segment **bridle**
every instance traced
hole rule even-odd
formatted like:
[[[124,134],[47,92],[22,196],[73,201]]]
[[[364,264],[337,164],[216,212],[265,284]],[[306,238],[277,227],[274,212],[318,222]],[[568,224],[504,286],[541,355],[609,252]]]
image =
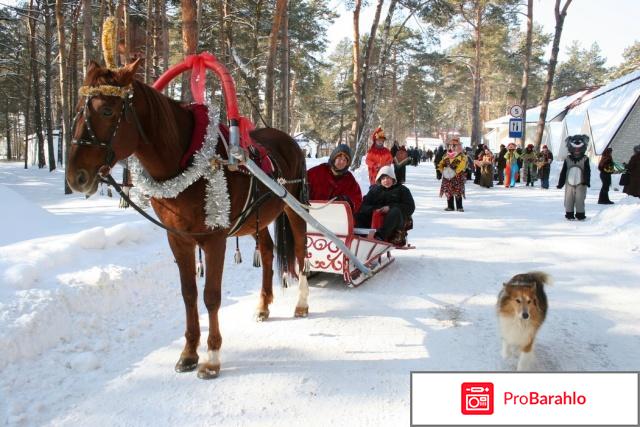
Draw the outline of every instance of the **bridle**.
[[[78,119],[82,116],[87,130],[88,138],[84,136],[84,131],[79,139],[71,139],[71,144],[75,145],[96,146],[106,150],[104,164],[109,170],[115,163],[116,158],[113,146],[113,141],[118,131],[122,118],[131,116],[143,141],[148,145],[149,142],[133,107],[133,86],[129,85],[122,87],[110,85],[101,85],[97,86],[82,86],[79,90],[79,95],[86,98],[84,105],[76,114],[73,120],[71,130],[73,136],[76,129]],[[120,113],[116,122],[111,125],[108,138],[104,140],[100,140],[96,135],[91,125],[91,118],[89,105],[92,99],[97,96],[104,96],[119,97],[123,100]]]

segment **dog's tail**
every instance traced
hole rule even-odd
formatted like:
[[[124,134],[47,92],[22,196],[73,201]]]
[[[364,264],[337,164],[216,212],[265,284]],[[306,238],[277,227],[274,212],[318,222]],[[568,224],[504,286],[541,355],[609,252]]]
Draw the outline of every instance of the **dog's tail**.
[[[540,271],[533,271],[531,272],[525,273],[530,276],[533,281],[535,281],[538,286],[542,287],[546,285],[551,285],[552,283],[552,279],[550,275],[544,272]]]
[[[528,272],[529,277],[536,283],[536,295],[538,299],[538,303],[541,311],[542,311],[542,316],[541,320],[544,321],[548,308],[548,302],[546,294],[544,290],[544,286],[552,284],[551,276],[546,273],[539,271]]]

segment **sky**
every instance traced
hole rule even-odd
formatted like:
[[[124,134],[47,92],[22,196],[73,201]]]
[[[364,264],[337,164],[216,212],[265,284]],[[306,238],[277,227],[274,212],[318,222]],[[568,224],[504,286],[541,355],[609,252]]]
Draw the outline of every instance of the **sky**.
[[[517,357],[501,358],[495,302],[503,283],[516,274],[540,269],[552,275],[554,285],[545,287],[549,302],[548,316],[536,339],[534,372],[639,371],[640,361],[640,202],[620,191],[609,191],[615,205],[597,205],[600,180],[593,172],[586,202],[586,222],[564,220],[564,190],[555,189],[562,161],[553,164],[550,190],[522,186],[485,188],[466,182],[465,212],[445,212],[432,162],[407,167],[407,183],[417,205],[409,240],[416,249],[392,251],[395,261],[357,288],[347,288],[340,275],[324,273],[310,278],[309,318],[293,319],[299,287],[275,288],[268,321],[256,322],[253,315],[259,297],[261,271],[250,264],[255,242],[249,237],[239,238],[244,263],[234,264],[232,239],[227,243],[220,315],[222,369],[219,378],[209,381],[198,380],[195,372],[176,374],[173,369],[184,344],[185,317],[177,270],[164,232],[131,209],[118,209],[118,199],[98,193],[87,200],[82,194],[63,195],[62,170],[24,169],[20,162],[0,162],[0,195],[3,205],[0,237],[0,425],[5,426],[294,426],[408,426],[410,422],[410,371],[514,371]],[[200,361],[206,360],[208,317],[202,301],[203,278],[198,278],[201,336]],[[365,164],[354,173],[363,191],[369,186]],[[459,414],[459,399],[451,399],[450,414]],[[307,160],[310,168],[327,158]]]
[[[640,14],[640,0],[574,0],[568,8],[562,35],[560,49],[560,61],[565,55],[565,48],[575,40],[579,41],[584,48],[589,47],[594,42],[598,43],[609,67],[618,65],[622,60],[623,50],[635,41],[640,41],[640,26],[637,21]],[[328,34],[332,49],[344,37],[352,38],[352,13],[344,8],[345,0],[333,0],[332,5],[341,16],[335,22],[330,29]],[[534,0],[534,21],[542,25],[548,33],[553,34],[555,25],[554,8],[555,0]],[[374,6],[370,6],[361,14],[361,31],[368,31],[372,22],[374,11]],[[381,21],[385,18],[383,13]]]

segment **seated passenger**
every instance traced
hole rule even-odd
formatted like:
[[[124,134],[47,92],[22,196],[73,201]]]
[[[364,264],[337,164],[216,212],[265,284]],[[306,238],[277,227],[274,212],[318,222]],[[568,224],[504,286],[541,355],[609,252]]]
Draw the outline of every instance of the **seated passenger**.
[[[376,228],[375,238],[379,240],[391,241],[397,231],[402,231],[415,209],[415,204],[409,189],[396,181],[393,166],[388,165],[382,167],[378,172],[376,179],[376,185],[372,187],[363,200],[360,210],[356,216],[356,226],[364,228]],[[384,215],[381,225],[375,224],[372,225],[372,218]]]
[[[362,195],[360,187],[353,175],[348,169],[351,163],[351,151],[348,145],[342,144],[336,147],[330,156],[328,163],[321,164],[312,168],[307,171],[307,179],[309,186],[309,200],[329,200],[334,198],[348,202],[354,215],[359,209],[362,202]]]

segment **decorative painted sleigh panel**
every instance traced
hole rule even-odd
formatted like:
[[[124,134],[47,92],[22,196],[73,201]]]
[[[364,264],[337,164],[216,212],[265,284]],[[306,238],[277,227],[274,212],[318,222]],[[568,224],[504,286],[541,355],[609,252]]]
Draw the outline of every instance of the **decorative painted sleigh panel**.
[[[390,251],[394,246],[390,243],[374,239],[373,234],[375,230],[354,228],[352,211],[348,203],[343,201],[336,201],[328,204],[324,201],[310,201],[311,208],[309,212],[315,219],[335,234],[357,257],[366,266],[376,273],[394,261]],[[322,272],[338,274],[342,275],[346,284],[352,287],[357,286],[370,277],[366,277],[354,266],[350,265],[349,259],[335,244],[325,237],[310,224],[308,224],[306,241],[307,249],[307,258],[312,272]]]

